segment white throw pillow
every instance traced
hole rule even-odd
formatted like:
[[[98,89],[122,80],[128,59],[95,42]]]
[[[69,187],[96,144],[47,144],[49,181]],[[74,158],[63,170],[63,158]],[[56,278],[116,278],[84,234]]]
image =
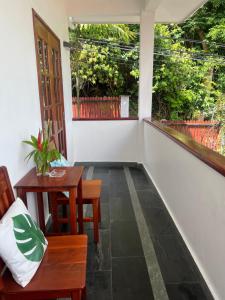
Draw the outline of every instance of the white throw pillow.
[[[13,203],[0,221],[0,255],[11,272],[14,279],[18,284],[24,287],[29,283],[35,274],[42,260],[48,244],[42,232],[37,225],[32,219],[22,200],[18,198]]]

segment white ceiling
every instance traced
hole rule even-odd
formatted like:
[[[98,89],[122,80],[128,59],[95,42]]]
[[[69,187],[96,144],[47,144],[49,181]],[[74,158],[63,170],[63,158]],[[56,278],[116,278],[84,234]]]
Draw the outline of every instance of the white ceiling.
[[[206,0],[162,0],[160,5],[159,6],[156,11],[156,22],[163,23],[172,23],[180,23],[187,19],[189,17],[194,13],[203,5],[208,1]]]
[[[162,23],[178,23],[182,22],[196,11],[200,7],[208,0],[64,0],[67,8],[67,14],[72,18],[74,22],[85,23],[139,23],[142,10],[155,11],[155,21]]]

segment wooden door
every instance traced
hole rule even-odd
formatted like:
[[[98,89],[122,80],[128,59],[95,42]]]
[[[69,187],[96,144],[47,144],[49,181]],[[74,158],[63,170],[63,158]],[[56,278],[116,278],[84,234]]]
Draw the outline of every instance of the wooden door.
[[[43,130],[46,126],[49,119],[52,123],[52,132],[57,148],[65,157],[67,156],[66,147],[66,134],[65,129],[64,106],[63,92],[62,79],[61,58],[60,41],[52,31],[37,14],[33,10],[34,31],[36,51],[39,88],[40,102]]]

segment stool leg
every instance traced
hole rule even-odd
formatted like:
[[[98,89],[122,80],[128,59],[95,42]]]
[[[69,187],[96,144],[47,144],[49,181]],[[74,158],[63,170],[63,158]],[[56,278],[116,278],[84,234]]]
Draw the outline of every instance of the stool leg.
[[[79,229],[79,233],[82,234],[83,234],[84,229],[83,226],[83,207],[82,190],[82,178],[79,182],[77,190],[77,196],[78,212],[78,217]]]
[[[101,207],[100,200],[99,198],[98,212],[98,218],[100,224],[101,222]]]
[[[84,230],[83,225],[83,205],[82,203],[78,203],[78,217],[79,229],[79,233],[82,234]]]
[[[97,244],[99,241],[99,217],[98,219],[99,215],[99,201],[95,201],[97,200],[93,201],[93,215],[94,231],[94,240]]]

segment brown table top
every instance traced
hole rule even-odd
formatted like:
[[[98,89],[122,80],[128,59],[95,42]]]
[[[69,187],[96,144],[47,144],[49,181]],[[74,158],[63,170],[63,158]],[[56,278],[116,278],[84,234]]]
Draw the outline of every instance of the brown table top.
[[[66,188],[72,188],[77,187],[80,179],[82,175],[84,167],[80,166],[76,166],[74,167],[61,167],[56,169],[59,169],[67,171],[66,172],[63,176],[59,178],[60,177],[38,176],[36,174],[36,169],[34,168],[29,171],[14,187],[15,188]]]

